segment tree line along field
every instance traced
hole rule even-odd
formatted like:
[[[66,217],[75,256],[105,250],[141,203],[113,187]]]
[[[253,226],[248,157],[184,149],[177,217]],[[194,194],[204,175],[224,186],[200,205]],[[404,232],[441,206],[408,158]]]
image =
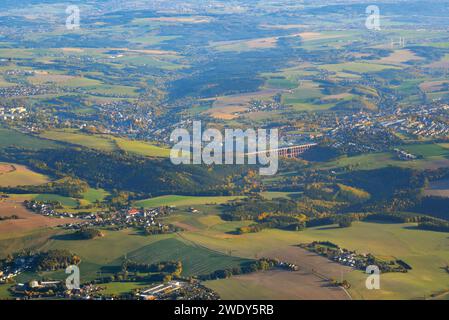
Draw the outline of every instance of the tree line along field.
[[[401,161],[391,152],[372,153],[354,156],[343,156],[331,161],[319,163],[315,164],[317,168],[325,169],[334,168],[340,168],[350,166],[357,170],[368,170],[381,168],[389,166],[394,166],[421,170],[428,169],[433,169],[449,166],[449,146],[445,143],[416,143],[397,146],[398,149],[404,150],[420,157],[419,159],[411,161]]]
[[[107,231],[105,237],[93,240],[82,241],[78,240],[65,240],[61,236],[64,232],[54,230],[49,233],[47,229],[47,238],[34,248],[39,250],[66,249],[77,253],[82,259],[80,266],[82,281],[89,281],[104,276],[112,275],[120,270],[125,257],[139,262],[152,263],[164,261],[183,261],[183,276],[189,276],[207,274],[221,268],[229,268],[243,264],[249,260],[224,254],[187,242],[183,238],[176,235],[164,235],[147,237],[135,234],[133,230]],[[30,234],[13,238],[0,240],[0,246],[5,249],[1,251],[3,256],[18,247],[28,247],[35,241],[35,237],[41,237],[42,234]],[[34,279],[44,277],[56,279],[65,279],[66,275],[62,270],[55,272],[44,272],[39,274],[31,273],[23,273],[16,280],[25,282]],[[112,292],[123,290],[123,286],[130,287],[138,284],[125,284],[115,289],[111,287],[107,289]],[[0,292],[4,292],[4,285],[0,285]]]
[[[162,206],[189,206],[209,204],[220,204],[228,202],[228,201],[243,198],[240,196],[217,196],[219,197],[207,196],[203,197],[199,196],[192,196],[170,195],[164,196],[156,197],[144,200],[135,201],[133,205],[137,207],[152,208]]]
[[[100,134],[87,134],[74,130],[69,130],[57,130],[47,131],[41,134],[40,137],[51,140],[66,142],[71,144],[83,146],[88,148],[95,149],[102,151],[111,152],[121,150],[141,156],[154,157],[168,157],[170,153],[169,149],[150,144],[142,141],[132,140]]]
[[[443,268],[449,259],[448,251],[449,241],[445,233],[417,230],[414,224],[384,224],[357,222],[350,228],[342,229],[331,226],[311,228],[301,232],[284,231],[272,229],[253,234],[236,235],[232,231],[241,226],[251,224],[251,221],[231,222],[223,221],[212,207],[186,202],[184,206],[194,205],[201,210],[199,214],[183,213],[182,206],[178,214],[167,218],[170,223],[180,223],[187,228],[179,234],[144,237],[131,230],[107,231],[104,238],[83,241],[75,240],[66,240],[60,235],[66,232],[56,229],[48,229],[42,233],[37,230],[10,234],[5,238],[0,239],[0,247],[3,254],[38,244],[37,248],[44,250],[63,248],[74,252],[82,257],[81,271],[87,279],[93,279],[100,274],[108,274],[117,268],[125,256],[147,263],[181,258],[185,267],[185,275],[196,275],[214,271],[219,267],[225,268],[242,262],[246,259],[255,259],[265,256],[280,259],[284,258],[303,267],[302,273],[295,278],[289,273],[261,273],[243,277],[241,282],[236,278],[213,281],[210,286],[225,297],[241,299],[251,298],[250,293],[257,289],[261,291],[260,298],[286,298],[286,292],[274,289],[271,296],[269,287],[278,283],[287,283],[296,280],[295,287],[305,286],[302,290],[296,288],[296,297],[305,297],[305,289],[312,290],[316,298],[330,298],[333,294],[345,299],[343,294],[322,289],[316,275],[310,269],[336,279],[340,265],[334,265],[337,272],[325,267],[327,260],[314,260],[313,255],[307,256],[300,252],[292,254],[292,246],[313,241],[330,241],[342,247],[362,253],[371,253],[379,257],[401,259],[411,265],[413,269],[405,274],[382,274],[382,291],[367,291],[364,286],[366,276],[363,272],[355,270],[350,271],[344,270],[343,277],[351,283],[350,294],[353,299],[394,298],[405,299],[420,298],[444,291],[449,281],[449,276]],[[54,277],[63,277],[64,273],[44,275]],[[22,280],[30,279],[36,275],[25,275]],[[167,204],[176,203],[176,198],[172,198]]]
[[[371,253],[381,257],[402,259],[411,265],[414,269],[405,274],[391,273],[382,275],[382,291],[372,291],[366,290],[365,285],[366,276],[363,272],[355,270],[344,274],[344,279],[348,280],[352,286],[348,291],[354,299],[374,299],[378,298],[393,299],[404,299],[423,298],[447,289],[449,281],[449,275],[444,269],[449,258],[446,248],[449,246],[449,241],[445,233],[417,230],[413,224],[400,224],[366,223],[360,222],[348,229],[342,229],[334,227],[320,227],[308,229],[302,232],[292,232],[276,230],[265,230],[259,233],[235,236],[231,234],[222,233],[210,228],[204,231],[186,232],[183,237],[201,245],[218,251],[225,252],[232,249],[234,255],[245,257],[263,256],[265,252],[281,258],[283,250],[288,250],[294,245],[316,241],[330,241],[342,247],[362,253]],[[226,292],[226,280],[219,280],[216,288],[220,287]],[[321,263],[315,266],[316,271],[323,267]],[[236,281],[231,281],[230,286],[237,286]],[[305,261],[298,260],[297,262],[300,267]],[[239,298],[251,298],[243,296]],[[235,293],[232,297],[236,297]]]
[[[165,158],[169,157],[170,151],[167,147],[155,145],[147,142],[99,134],[86,134],[73,129],[59,130],[51,130],[43,132],[39,136],[21,133],[15,130],[0,127],[0,149],[10,147],[18,147],[32,149],[44,149],[61,148],[65,147],[64,143],[80,146],[107,152],[112,152],[122,150],[136,155],[148,157]]]

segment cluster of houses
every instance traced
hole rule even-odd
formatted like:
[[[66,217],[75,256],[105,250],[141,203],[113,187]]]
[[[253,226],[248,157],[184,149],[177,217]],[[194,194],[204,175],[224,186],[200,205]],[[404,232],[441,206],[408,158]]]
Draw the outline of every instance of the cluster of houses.
[[[406,161],[416,160],[418,158],[417,156],[407,152],[406,151],[395,148],[394,151],[396,152],[396,156],[401,160]]]
[[[281,109],[284,106],[278,101],[268,101],[256,100],[252,100],[250,103],[249,107],[245,109],[246,110],[242,113],[250,113],[264,111],[272,111]]]
[[[58,298],[63,299],[86,300],[101,300],[108,299],[100,293],[106,288],[91,284],[82,285],[80,289],[67,289],[64,282],[59,280],[40,281],[36,280],[32,280],[27,283],[18,283],[9,290],[18,298],[23,299]]]
[[[10,108],[0,107],[0,119],[5,120],[13,120],[22,119],[27,116],[27,109],[24,107],[20,107]]]
[[[336,120],[336,123],[331,125],[332,129],[325,134],[335,141],[334,148],[340,148],[347,147],[353,152],[377,152],[391,150],[392,145],[388,141],[395,141],[394,133],[409,136],[427,138],[446,138],[449,134],[449,124],[440,119],[444,119],[445,115],[449,109],[449,105],[441,104],[429,104],[395,111],[383,110],[377,113],[360,112],[345,116]],[[355,139],[356,136],[365,137],[373,137],[369,140]],[[410,160],[405,154],[404,159]]]
[[[219,295],[212,290],[202,285],[198,282],[170,281],[162,284],[155,285],[147,289],[139,290],[136,294],[136,299],[141,300],[216,300],[220,299]]]
[[[375,265],[384,273],[389,272],[399,272],[404,273],[412,269],[408,264],[401,260],[390,260],[392,261],[381,260],[370,254],[362,254],[342,248],[330,242],[313,242],[308,244],[301,244],[300,247],[325,257],[340,264],[351,267],[356,269],[365,271],[368,266]]]
[[[0,97],[4,98],[11,97],[33,96],[40,95],[50,94],[54,94],[59,93],[57,89],[52,87],[41,85],[36,85],[34,86],[22,86],[0,87]]]
[[[285,269],[291,271],[297,271],[299,270],[299,266],[295,264],[287,262],[280,261],[277,266],[278,267],[282,269]]]
[[[0,268],[0,283],[3,283],[7,282],[12,279],[24,272],[31,269],[34,259],[35,258],[31,256],[29,257],[23,257],[17,258],[11,263],[6,264],[1,270]]]
[[[77,230],[86,227],[91,227],[110,228],[116,230],[127,229],[125,228],[136,227],[145,229],[150,227],[163,228],[164,224],[157,220],[158,218],[171,212],[170,209],[162,207],[161,208],[149,209],[134,209],[134,208],[110,213],[90,214],[83,217],[85,221],[78,223],[65,224],[63,228]]]
[[[367,255],[361,254],[341,248],[336,245],[329,243],[313,242],[309,244],[300,244],[301,247],[307,250],[318,254],[336,262],[343,265],[362,270],[368,266],[367,261]]]
[[[406,134],[418,137],[436,138],[445,137],[449,134],[449,125],[445,122],[440,120],[440,116],[443,116],[449,109],[449,105],[443,104],[434,104],[436,105],[424,106],[420,106],[408,109],[398,111],[392,118],[382,122],[382,125],[387,128],[392,129],[402,134]]]
[[[113,212],[100,212],[90,213],[90,212],[75,214],[57,210],[55,204],[51,203],[35,201],[25,201],[25,205],[29,210],[42,215],[51,217],[68,218],[77,218],[79,221],[60,225],[65,229],[76,230],[87,227],[110,228],[115,230],[119,230],[132,227],[136,227],[144,229],[151,228],[155,229],[166,230],[166,226],[158,218],[168,215],[173,212],[174,207],[162,207],[147,209],[128,208]],[[197,212],[194,208],[192,212]]]
[[[54,203],[34,201],[25,201],[24,204],[26,208],[32,211],[41,215],[49,217],[70,218],[74,218],[74,215],[70,213],[57,211],[55,208],[55,204]],[[77,216],[78,219],[81,216]]]
[[[184,282],[174,281],[170,281],[170,282],[157,285],[154,286],[136,293],[136,295],[138,299],[145,300],[158,300],[162,299],[169,294],[171,294],[176,291],[180,290],[186,283]]]

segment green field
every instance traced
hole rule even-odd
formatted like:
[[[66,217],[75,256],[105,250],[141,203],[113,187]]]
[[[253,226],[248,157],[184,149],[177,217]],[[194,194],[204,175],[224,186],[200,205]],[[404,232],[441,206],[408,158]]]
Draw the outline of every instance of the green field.
[[[321,65],[320,68],[330,71],[335,72],[348,72],[363,73],[376,72],[381,71],[387,69],[399,69],[396,67],[389,65],[377,64],[373,63],[357,62],[348,62],[345,63]]]
[[[415,145],[398,146],[398,148],[408,151],[424,158],[411,161],[403,161],[398,159],[393,152],[374,153],[364,154],[356,156],[346,157],[348,156],[341,157],[335,160],[320,164],[316,164],[316,168],[324,168],[328,169],[333,168],[338,168],[350,166],[354,169],[361,170],[368,170],[381,168],[389,166],[394,166],[417,169],[432,169],[449,166],[449,151],[444,146],[444,144],[413,144]]]
[[[94,203],[97,201],[102,202],[107,195],[108,197],[109,193],[108,192],[102,189],[98,189],[90,188],[85,192],[83,196],[83,199],[89,201],[90,203]]]
[[[382,298],[391,299],[396,298],[401,299],[422,298],[436,292],[449,289],[449,274],[441,268],[449,261],[449,239],[446,233],[432,232],[417,230],[413,224],[386,224],[358,223],[348,229],[332,228],[317,228],[309,229],[303,232],[292,232],[276,230],[265,230],[259,233],[232,237],[225,237],[218,232],[190,232],[183,235],[189,240],[222,252],[232,249],[235,255],[243,257],[253,257],[257,253],[261,254],[265,251],[275,250],[280,252],[289,246],[301,243],[315,241],[331,241],[345,248],[360,252],[371,253],[381,257],[385,257],[402,259],[412,266],[413,270],[405,274],[391,273],[382,275],[382,290],[366,291],[364,283],[366,276],[362,271],[354,271],[345,276],[352,286],[350,292],[354,299],[363,299]]]
[[[115,141],[120,149],[130,153],[132,153],[143,156],[154,157],[170,157],[170,149],[157,146],[141,141],[122,139],[124,138],[114,138]]]
[[[119,295],[129,293],[136,289],[140,289],[145,288],[151,286],[147,283],[141,282],[111,282],[113,283],[102,284],[101,286],[106,288],[102,292],[102,294],[109,295]]]
[[[47,239],[41,231],[13,238],[0,240],[0,247],[5,249],[5,254],[16,247],[25,248],[34,246],[35,239],[39,239],[39,250],[65,249],[75,253],[80,256],[82,260],[80,267],[82,281],[89,281],[99,277],[119,271],[124,258],[149,263],[165,261],[179,260],[183,262],[183,276],[206,274],[218,269],[236,266],[249,260],[223,254],[197,245],[185,240],[177,235],[142,236],[129,229],[120,231],[106,231],[106,236],[98,239],[85,241],[77,240],[65,240],[62,232],[47,232]],[[64,279],[65,275],[63,271],[47,272],[38,274],[32,273],[25,273],[18,276],[17,280],[22,282],[44,277],[58,279]]]
[[[75,199],[58,195],[50,194],[41,194],[34,197],[33,200],[40,201],[56,201],[60,203],[64,206],[70,207],[74,207],[78,205],[78,203]]]
[[[403,149],[415,155],[421,156],[426,158],[433,157],[445,156],[449,156],[449,146],[448,146],[444,144],[414,144],[412,145],[408,145],[402,146]]]
[[[13,171],[5,172],[0,171],[0,186],[5,187],[12,186],[10,187],[29,185],[38,185],[46,183],[50,181],[48,177],[42,174],[33,171],[24,166],[19,165],[15,164],[10,164],[0,163],[0,166],[9,167]]]
[[[40,139],[35,136],[24,134],[14,130],[2,128],[0,126],[0,148],[15,147],[19,147],[33,149],[38,149],[55,148],[60,147],[56,142]]]
[[[225,203],[228,201],[240,198],[242,198],[237,196],[223,196],[211,197],[189,196],[171,195],[167,195],[134,202],[134,206],[138,207],[151,208],[165,206],[190,206],[195,205],[214,204],[218,204]]]
[[[54,130],[50,131],[47,131],[41,134],[40,136],[47,139],[65,142],[72,144],[83,146],[88,148],[97,149],[110,152],[116,150],[116,146],[114,142],[110,138],[106,136],[96,135],[91,135],[85,134],[72,130]]]
[[[8,289],[11,285],[9,284],[0,284],[0,299],[2,300],[11,299],[15,298],[9,293]]]
[[[183,265],[183,275],[187,276],[207,274],[216,270],[228,268],[239,265],[245,261],[239,258],[216,252],[211,250],[185,241],[181,238],[169,238],[171,239],[162,240],[153,244],[140,248],[135,251],[129,252],[127,256],[129,259],[144,263],[155,263],[161,261],[182,261]]]
[[[449,274],[442,269],[449,260],[449,236],[445,233],[417,230],[414,224],[384,224],[356,222],[349,228],[320,227],[308,229],[302,232],[294,232],[272,229],[253,234],[237,235],[231,233],[236,228],[253,222],[249,221],[227,222],[215,215],[201,214],[181,214],[168,217],[169,222],[181,222],[196,229],[187,230],[178,235],[142,236],[131,230],[107,231],[104,238],[86,241],[67,240],[52,237],[56,232],[36,232],[31,234],[0,240],[1,251],[5,254],[17,248],[39,245],[39,249],[43,250],[64,248],[76,253],[82,257],[81,272],[82,278],[87,281],[96,278],[100,274],[107,274],[116,270],[125,257],[138,261],[150,263],[167,260],[182,260],[184,267],[183,275],[198,275],[237,265],[249,259],[263,256],[265,252],[282,252],[293,245],[314,241],[330,241],[348,249],[363,253],[370,253],[386,259],[402,259],[414,268],[406,274],[392,273],[381,275],[381,290],[366,291],[364,284],[366,276],[363,272],[355,270],[343,276],[351,283],[350,293],[354,299],[392,298],[407,299],[428,297],[432,294],[446,291],[449,287]],[[225,279],[220,285],[222,290],[232,290],[232,280],[228,284]],[[124,285],[110,288],[111,292],[119,292],[128,288]],[[63,272],[40,274],[49,277],[63,277]],[[32,274],[23,274],[18,280],[24,281],[37,276]],[[252,287],[248,284],[248,294]]]

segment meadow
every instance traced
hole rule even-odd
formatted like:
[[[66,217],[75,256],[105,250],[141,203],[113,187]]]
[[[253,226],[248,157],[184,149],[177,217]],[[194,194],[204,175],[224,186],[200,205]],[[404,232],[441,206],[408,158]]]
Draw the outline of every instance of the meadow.
[[[15,130],[0,127],[0,149],[10,147],[19,147],[33,149],[38,149],[57,148],[61,146],[55,142],[47,140],[41,139],[35,136],[22,133]]]
[[[35,172],[24,166],[16,164],[0,163],[0,167],[8,169],[0,170],[0,187],[11,187],[29,185],[37,185],[46,183],[50,181],[48,177],[42,174]]]
[[[206,284],[221,293],[224,298],[240,299],[251,298],[272,299],[289,298],[286,289],[268,289],[278,283],[284,283],[286,288],[290,288],[289,283],[295,286],[293,297],[300,298],[314,297],[319,299],[336,298],[347,299],[346,294],[339,290],[329,290],[317,274],[336,279],[342,277],[350,282],[351,286],[349,293],[353,299],[408,299],[428,297],[433,294],[444,291],[449,284],[449,275],[443,268],[449,260],[449,239],[445,233],[418,230],[414,224],[392,224],[355,222],[352,227],[343,229],[332,226],[311,228],[301,232],[295,232],[270,229],[254,234],[237,235],[233,232],[236,228],[253,223],[249,221],[228,222],[222,220],[217,214],[217,209],[197,214],[179,212],[167,217],[167,222],[185,226],[184,231],[178,234],[143,236],[132,230],[106,231],[106,237],[85,241],[69,240],[56,236],[64,232],[56,229],[39,232],[39,230],[14,233],[5,238],[0,239],[0,246],[4,255],[16,248],[33,246],[43,250],[65,248],[82,256],[82,277],[86,280],[93,279],[100,274],[109,274],[118,268],[125,257],[138,261],[150,263],[167,260],[182,260],[184,265],[183,275],[198,275],[241,264],[247,259],[256,259],[264,256],[286,260],[299,264],[301,272],[297,274],[288,272],[261,273],[210,282]],[[382,274],[382,290],[366,291],[364,284],[366,276],[363,272],[338,265],[326,259],[307,252],[294,246],[313,241],[330,241],[342,247],[362,253],[370,253],[386,259],[401,259],[412,266],[413,270],[404,274],[394,273]],[[111,292],[121,292],[128,287],[110,288]],[[22,280],[30,279],[38,275],[23,275]],[[39,276],[57,277],[58,274],[46,273]],[[271,196],[288,196],[288,194],[279,193]]]
[[[292,245],[315,241],[330,241],[348,249],[363,253],[371,253],[380,257],[402,259],[412,266],[413,270],[405,274],[391,273],[382,275],[382,290],[367,291],[364,283],[366,276],[363,272],[356,270],[344,273],[344,278],[351,283],[350,295],[355,299],[374,299],[378,298],[395,299],[408,299],[428,297],[432,294],[446,289],[449,283],[449,274],[442,268],[447,265],[449,254],[447,250],[449,246],[449,240],[446,233],[432,232],[417,230],[413,224],[379,224],[358,222],[348,229],[342,229],[334,227],[321,227],[309,229],[303,232],[292,232],[276,230],[267,230],[254,234],[236,236],[231,234],[222,233],[212,229],[184,233],[183,236],[193,242],[220,252],[227,252],[232,249],[233,255],[251,258],[265,256],[280,257],[290,250]],[[324,274],[332,274],[336,270],[330,269],[325,270],[322,262],[310,264],[310,258],[304,257],[296,262],[301,266],[308,265]],[[333,268],[339,270],[339,264]],[[341,278],[334,274],[335,279]],[[231,287],[236,284],[231,282]],[[290,259],[296,259],[292,255]]]
[[[81,133],[74,130],[65,130],[56,130],[46,131],[39,136],[46,139],[60,141],[72,144],[83,146],[88,148],[97,149],[110,152],[116,150],[116,147],[114,143],[110,138],[99,135],[90,135]]]
[[[204,196],[206,197],[194,196],[168,195],[163,196],[137,201],[132,204],[137,207],[151,208],[163,206],[188,206],[210,204],[217,204],[226,203],[227,201],[242,198],[237,196],[222,196],[212,197]]]
[[[449,165],[449,149],[446,144],[408,144],[410,145],[397,146],[397,148],[405,150],[413,154],[422,157],[412,161],[402,161],[397,158],[393,152],[372,153],[349,157],[344,156],[328,162],[324,163],[315,164],[316,167],[325,169],[338,168],[350,166],[358,170],[368,170],[381,168],[389,166],[395,166],[407,168],[411,168],[420,170],[441,168]]]
[[[156,157],[165,158],[170,156],[170,149],[163,147],[157,146],[146,142],[134,140],[130,140],[116,137],[113,138],[117,145],[119,149],[131,153],[142,156],[151,157]]]
[[[170,156],[170,149],[165,147],[157,146],[147,142],[122,138],[104,134],[88,134],[72,129],[65,129],[63,130],[50,130],[40,134],[41,138],[63,142],[103,151],[110,152],[121,150],[134,154],[147,157],[156,157],[165,158]]]

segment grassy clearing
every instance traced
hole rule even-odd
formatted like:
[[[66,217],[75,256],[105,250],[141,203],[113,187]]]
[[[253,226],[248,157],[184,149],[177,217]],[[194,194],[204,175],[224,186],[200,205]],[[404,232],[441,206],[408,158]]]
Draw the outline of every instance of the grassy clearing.
[[[398,69],[398,67],[388,65],[372,63],[358,62],[347,62],[345,63],[333,64],[321,65],[320,68],[333,72],[347,72],[364,73],[377,72],[382,71],[386,69]]]
[[[110,152],[116,150],[116,147],[113,141],[107,136],[95,135],[84,134],[74,130],[53,130],[42,133],[40,136],[47,139],[65,142],[68,143],[83,146],[88,148],[97,149]]]
[[[102,202],[107,195],[108,197],[109,193],[108,192],[102,189],[98,189],[90,188],[84,193],[83,198],[83,199],[89,201],[90,203],[94,203],[97,201]]]
[[[4,170],[0,170],[0,186],[3,187],[11,186],[12,187],[24,185],[37,185],[46,183],[50,181],[48,177],[42,174],[33,171],[24,166],[15,164],[10,164],[0,163],[0,167],[7,168]]]
[[[80,266],[82,281],[89,281],[103,275],[110,274],[117,271],[125,256],[130,259],[142,262],[153,263],[162,261],[181,260],[184,267],[183,274],[187,276],[210,273],[218,269],[231,267],[239,265],[248,260],[216,252],[185,241],[177,235],[142,236],[129,229],[120,231],[106,231],[105,237],[99,239],[82,241],[74,240],[66,240],[60,237],[54,237],[55,233],[49,233],[40,241],[39,250],[66,249],[79,255],[83,261]],[[0,240],[0,248],[6,247],[10,251],[13,243],[15,248],[26,248],[31,246],[35,240],[35,236],[20,236],[16,238]],[[38,277],[60,278],[64,276],[64,272],[54,272],[38,274],[24,274],[19,281],[26,281]]]
[[[114,138],[115,141],[120,149],[130,153],[132,153],[143,156],[154,157],[163,157],[165,158],[170,156],[170,149],[165,148],[157,146],[141,141],[122,139],[124,138]]]
[[[9,198],[10,199],[16,201],[34,200],[41,201],[57,201],[67,208],[72,207],[74,207],[78,205],[78,200],[72,198],[54,194],[8,194]]]
[[[164,206],[190,206],[195,205],[214,204],[218,204],[225,203],[231,200],[237,199],[242,197],[234,196],[225,196],[211,197],[189,196],[171,195],[167,195],[134,202],[134,206],[139,207],[150,208]]]
[[[350,166],[354,169],[361,170],[368,170],[381,168],[389,166],[395,166],[422,170],[423,169],[433,169],[448,166],[449,164],[449,160],[446,154],[443,155],[444,148],[436,146],[431,148],[431,146],[425,147],[420,145],[406,146],[406,150],[416,150],[418,155],[421,155],[425,158],[411,161],[402,161],[397,159],[394,154],[389,152],[381,153],[374,153],[361,155],[350,157],[342,157],[332,161],[321,164],[317,164],[316,167],[325,169],[338,168]]]
[[[113,283],[102,284],[101,286],[105,288],[106,289],[102,291],[102,294],[111,295],[118,295],[125,294],[131,292],[136,289],[141,289],[149,286],[149,284],[148,283],[140,282],[111,282]]]
[[[449,276],[442,268],[449,259],[449,239],[446,233],[430,232],[417,230],[413,224],[389,224],[355,223],[353,227],[346,229],[327,227],[309,229],[303,232],[291,232],[276,230],[265,230],[259,233],[239,236],[226,235],[210,231],[185,233],[184,237],[194,242],[218,251],[225,252],[230,249],[234,250],[234,255],[245,257],[253,257],[268,250],[280,252],[285,248],[304,242],[319,241],[331,241],[343,247],[361,252],[370,253],[383,257],[394,257],[403,260],[412,265],[413,270],[406,274],[386,274],[382,276],[382,291],[369,291],[365,289],[364,282],[366,275],[359,271],[354,271],[344,276],[352,283],[351,294],[356,298],[394,298],[407,299],[427,296],[435,292],[444,290],[449,287]]]
[[[0,284],[0,300],[3,300],[14,299],[14,298],[10,293],[8,290],[12,285],[10,284]]]
[[[36,195],[33,199],[33,200],[40,201],[56,201],[67,207],[74,207],[78,205],[78,201],[72,198],[53,194],[39,194],[41,195]]]
[[[416,155],[428,158],[431,157],[444,156],[448,156],[449,154],[449,148],[448,148],[443,144],[412,144],[414,145],[409,145],[403,146],[403,150],[404,149],[409,152]]]
[[[0,128],[0,148],[15,147],[19,147],[31,149],[39,149],[54,148],[61,147],[57,143],[50,141],[38,138],[38,137],[18,132],[10,129]]]
[[[223,269],[239,265],[246,260],[224,254],[218,253],[209,249],[201,247],[185,242],[179,238],[172,238],[163,240],[128,253],[128,258],[137,261],[144,263],[154,263],[160,261],[175,261],[180,260],[183,264],[183,275],[187,276],[207,274],[216,270]]]
[[[320,279],[314,275],[298,272],[293,272],[277,270],[259,272],[225,279],[209,281],[205,282],[205,285],[218,292],[221,298],[227,300],[311,300],[332,299],[339,300],[348,298],[344,292],[338,288],[329,286],[323,286]]]

